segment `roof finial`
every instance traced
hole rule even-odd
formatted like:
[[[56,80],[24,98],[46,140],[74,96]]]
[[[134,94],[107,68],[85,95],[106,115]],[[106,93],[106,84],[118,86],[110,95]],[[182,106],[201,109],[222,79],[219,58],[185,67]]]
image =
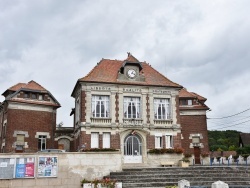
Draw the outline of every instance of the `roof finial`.
[[[130,52],[127,52],[128,56],[128,57],[132,54]]]

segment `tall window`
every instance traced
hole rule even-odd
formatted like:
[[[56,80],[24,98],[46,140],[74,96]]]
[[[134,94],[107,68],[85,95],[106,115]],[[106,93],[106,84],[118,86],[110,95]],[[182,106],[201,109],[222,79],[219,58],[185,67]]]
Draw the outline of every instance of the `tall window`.
[[[158,135],[156,132],[155,137],[155,148],[163,148],[162,138],[162,134],[158,133]]]
[[[170,119],[171,117],[170,108],[170,104],[169,99],[154,99],[154,113],[155,119],[163,120]]]
[[[166,144],[166,148],[173,148],[173,136],[171,135],[166,135],[165,138]]]
[[[75,114],[75,122],[78,122],[80,118],[79,113],[80,115],[80,101],[78,97],[76,101]]]
[[[92,98],[92,117],[96,117],[98,118],[102,117],[106,118],[109,117],[110,112],[109,107],[109,96],[105,96],[93,95]]]
[[[110,133],[103,133],[103,148],[110,148]]]
[[[99,133],[91,133],[91,148],[99,148]]]
[[[138,97],[124,97],[124,118],[139,118],[141,117],[140,110],[140,98]]]
[[[38,140],[38,148],[39,150],[43,150],[46,149],[46,136],[42,135],[39,135]]]

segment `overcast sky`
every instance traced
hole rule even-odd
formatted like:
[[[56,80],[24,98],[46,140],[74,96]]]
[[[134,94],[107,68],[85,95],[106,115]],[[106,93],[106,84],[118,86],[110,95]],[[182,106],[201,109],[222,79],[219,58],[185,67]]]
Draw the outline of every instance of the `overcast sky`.
[[[210,118],[231,116],[240,112],[246,111],[235,116],[222,119],[208,119],[208,129],[213,130],[236,130],[250,133],[250,87],[249,83],[250,77],[250,0],[221,0],[209,1],[191,0],[187,1],[157,0],[77,0],[41,0],[37,1],[23,0],[0,0],[0,89],[1,93],[13,85],[20,82],[26,83],[33,79],[52,93],[62,106],[57,113],[57,122],[63,122],[65,126],[72,126],[73,119],[69,115],[74,103],[71,93],[78,79],[86,75],[102,58],[124,60],[127,56],[127,52],[131,52],[139,61],[146,61],[171,80],[207,98],[206,104],[213,110],[206,114]],[[5,99],[1,95],[0,102]]]

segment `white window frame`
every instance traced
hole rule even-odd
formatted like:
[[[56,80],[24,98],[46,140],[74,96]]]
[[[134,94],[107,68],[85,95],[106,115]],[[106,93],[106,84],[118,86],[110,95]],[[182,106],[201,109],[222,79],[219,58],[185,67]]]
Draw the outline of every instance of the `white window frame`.
[[[140,97],[124,97],[124,118],[131,119],[137,119],[141,118],[141,101]]]
[[[103,135],[103,148],[110,148],[110,144],[111,134],[108,132],[104,132]]]
[[[163,148],[162,135],[161,133],[156,133],[155,136],[155,147],[156,149],[160,149]]]
[[[187,99],[187,104],[188,106],[192,106],[192,100],[190,98],[188,101]]]
[[[110,97],[106,95],[92,95],[92,101],[91,99],[92,107],[91,111],[92,113],[92,117],[97,118],[109,118],[110,116]],[[103,109],[103,113],[102,111]]]
[[[155,98],[154,101],[154,118],[160,120],[166,120],[171,119],[171,110],[170,99],[168,98]]]
[[[47,136],[45,135],[39,135],[38,138],[38,149],[42,150],[40,151],[47,149],[46,142]]]
[[[174,146],[173,139],[173,135],[171,134],[166,134],[165,136],[165,140],[166,148],[173,148]]]
[[[99,148],[99,133],[95,132],[92,132],[91,135],[91,148]]]

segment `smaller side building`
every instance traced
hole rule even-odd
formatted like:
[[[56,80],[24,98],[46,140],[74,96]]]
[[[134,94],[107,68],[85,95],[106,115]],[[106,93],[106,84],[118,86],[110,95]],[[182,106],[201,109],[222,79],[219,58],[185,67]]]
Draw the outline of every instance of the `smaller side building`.
[[[179,97],[179,101],[180,119],[182,130],[182,146],[185,150],[185,154],[186,153],[194,154],[195,162],[195,164],[200,164],[200,157],[203,153],[204,155],[209,153],[208,138],[207,123],[207,119],[206,114],[207,110],[211,110],[204,104],[207,99],[193,92],[189,92],[184,88],[180,90]]]
[[[55,148],[55,138],[54,138],[56,127],[56,114],[57,110],[60,106],[59,102],[58,102],[50,92],[33,80],[27,83],[19,83],[7,89],[2,95],[6,98],[0,105],[0,139],[1,153],[16,152],[36,152],[48,148]]]

